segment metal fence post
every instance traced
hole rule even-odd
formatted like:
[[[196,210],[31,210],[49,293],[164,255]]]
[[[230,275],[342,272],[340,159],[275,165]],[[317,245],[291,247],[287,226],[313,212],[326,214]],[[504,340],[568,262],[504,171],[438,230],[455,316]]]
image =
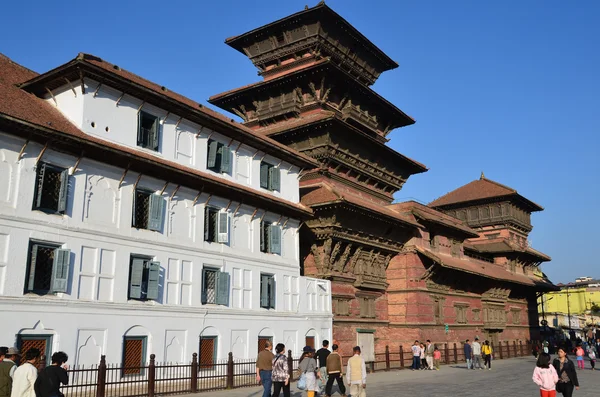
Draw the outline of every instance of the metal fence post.
[[[192,393],[196,393],[198,390],[198,355],[197,353],[193,353],[192,363],[191,368],[192,373],[191,374],[191,383],[190,388]]]
[[[506,341],[507,353],[507,358],[510,358],[511,357],[510,352],[510,348],[509,341]]]
[[[229,352],[228,357],[227,369],[226,386],[227,389],[232,389],[234,386],[234,365],[233,356],[232,352]]]
[[[292,355],[292,351],[290,350],[288,350],[288,354],[287,358],[288,362],[288,372],[290,381],[291,383],[294,379],[293,360]]]
[[[444,349],[445,355],[445,363],[448,364],[450,363],[449,351],[448,347],[448,343],[445,343]]]
[[[155,395],[155,354],[151,354],[150,357],[150,363],[148,369],[148,397],[154,397]]]
[[[106,371],[107,369],[106,364],[106,360],[105,355],[101,355],[101,359],[98,368],[97,380],[96,397],[105,397],[106,375]]]
[[[504,358],[503,355],[502,343],[500,340],[498,343],[498,348],[500,359],[503,359]]]
[[[387,344],[385,347],[385,355],[386,367],[386,371],[389,371],[390,369],[390,356],[389,347]]]
[[[401,369],[405,368],[404,357],[403,347],[401,344],[399,347],[400,366]]]
[[[521,340],[519,341],[520,355],[523,356],[524,356],[523,345],[522,341]]]
[[[515,341],[514,339],[513,343],[514,353],[514,357],[518,357],[519,355],[517,349],[516,339]]]

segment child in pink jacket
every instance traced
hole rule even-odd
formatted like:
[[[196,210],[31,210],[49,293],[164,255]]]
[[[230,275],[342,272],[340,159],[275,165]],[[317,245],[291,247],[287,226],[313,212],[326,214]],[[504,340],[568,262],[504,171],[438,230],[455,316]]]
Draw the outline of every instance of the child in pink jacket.
[[[577,347],[576,352],[578,368],[580,369],[584,369],[584,357],[585,353],[581,345],[580,345],[578,346]]]
[[[540,393],[541,397],[556,397],[556,383],[558,382],[559,378],[554,366],[550,365],[550,355],[546,353],[543,353],[538,356],[537,365],[533,373],[532,379],[540,388]]]

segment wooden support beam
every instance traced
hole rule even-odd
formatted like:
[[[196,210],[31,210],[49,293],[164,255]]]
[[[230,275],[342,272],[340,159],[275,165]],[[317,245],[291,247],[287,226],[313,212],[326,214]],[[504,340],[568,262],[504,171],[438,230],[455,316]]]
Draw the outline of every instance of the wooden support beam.
[[[262,162],[266,156],[266,152],[260,159],[259,162]]]
[[[262,222],[267,213],[266,209],[263,214],[260,218],[260,222]]]
[[[81,89],[83,96],[86,92],[85,91],[85,84],[82,70],[79,70],[79,74],[80,80]]]
[[[118,107],[120,102],[123,98],[125,94],[125,92],[123,92],[117,100],[115,106]]]
[[[197,195],[196,196],[193,201],[192,207],[195,206],[198,200],[202,194],[203,190],[203,186],[202,189],[199,190]]]
[[[210,193],[207,199],[204,204],[204,206],[208,205],[209,202],[212,197],[212,193],[211,195]]]
[[[51,90],[50,90],[46,87],[44,87],[46,90],[50,95],[55,104],[55,106],[58,106],[57,101],[53,94]]]
[[[37,157],[35,163],[36,166],[41,159],[48,147],[48,142],[47,142]]]
[[[99,83],[94,92],[93,97],[95,98],[97,95],[99,91],[102,86],[102,83]]]
[[[146,102],[147,101],[143,101],[141,105],[139,107],[137,111],[137,114],[139,114],[142,108]]]
[[[172,201],[174,197],[180,188],[181,185],[177,185],[177,186],[173,192],[170,197],[170,201]]]
[[[275,223],[275,224],[279,224],[281,220],[283,217],[283,215],[280,215],[280,216],[276,222]]]
[[[232,203],[232,201],[231,199],[225,208],[224,207],[224,212],[227,212],[230,207]]]
[[[175,125],[175,129],[176,131],[179,125],[183,119],[183,117],[180,117],[176,124]]]
[[[119,181],[118,187],[119,189],[124,180],[127,174],[130,167],[131,163],[129,163],[124,171],[124,172]]]
[[[208,140],[212,137],[213,133],[212,131],[207,137],[207,141]]]
[[[253,220],[255,216],[258,211],[258,207],[257,209],[256,207],[251,216],[250,222],[252,222],[252,220]]]
[[[301,168],[298,173],[298,175],[297,179],[298,179],[302,176],[301,175],[305,168]]]
[[[65,77],[64,79],[67,83],[71,89],[74,94],[75,97],[77,97],[77,94],[73,86],[69,80]]]
[[[162,195],[166,189],[169,184],[169,182],[167,181],[160,192],[159,196],[160,194],[162,197]]]
[[[25,150],[29,143],[29,138],[24,144],[21,149],[19,153],[17,158],[17,162],[19,162],[23,155]]]
[[[74,166],[73,165],[72,173],[71,171],[70,175],[74,175],[75,171],[76,172],[79,165],[81,161],[84,154],[83,150],[78,158]]]
[[[134,184],[133,189],[133,193],[134,195],[137,188],[137,186],[142,176],[142,174],[140,173],[137,178],[135,183]]]
[[[204,128],[204,126],[201,126],[196,135],[196,138],[199,138]]]
[[[163,122],[163,126],[165,124],[167,120],[170,115],[170,111],[169,110],[164,118],[162,124]]]
[[[234,152],[236,155],[238,151],[242,144],[241,140],[235,149]]]
[[[236,207],[233,213],[233,216],[235,216],[239,210],[242,204],[242,202],[240,202]]]
[[[234,140],[232,137],[229,142],[229,143],[225,146],[230,147]]]
[[[254,154],[252,155],[252,159],[256,158],[255,157],[259,152],[259,150],[256,150]]]
[[[286,229],[285,228],[290,219],[289,216],[285,221],[282,226],[282,229]]]

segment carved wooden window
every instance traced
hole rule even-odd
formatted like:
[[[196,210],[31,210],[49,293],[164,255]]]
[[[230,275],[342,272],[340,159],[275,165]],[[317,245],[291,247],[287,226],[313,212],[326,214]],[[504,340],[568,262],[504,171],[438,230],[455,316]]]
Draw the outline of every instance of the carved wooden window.
[[[55,214],[64,214],[66,210],[68,190],[68,182],[69,178],[67,169],[61,168],[42,162],[37,165],[37,177],[36,181],[33,205],[33,210],[40,210],[44,212]]]
[[[370,318],[374,318],[376,317],[375,312],[375,299],[373,298],[359,298],[360,300],[360,315],[361,317]]]
[[[457,211],[457,218],[463,221],[466,221],[467,219],[467,212],[463,210],[459,211]]]
[[[498,238],[500,237],[500,233],[490,233],[492,234],[487,234],[484,236],[488,239],[493,239]]]
[[[443,315],[443,299],[439,298],[435,298],[434,301],[433,310],[434,308],[434,320],[436,324],[442,324],[444,320]]]
[[[459,324],[466,324],[467,322],[467,313],[468,305],[462,304],[457,304],[454,306],[456,317],[456,322]]]
[[[473,319],[474,322],[478,322],[481,321],[481,313],[480,309],[472,309],[472,313]]]
[[[451,255],[454,257],[459,257],[460,255],[461,247],[461,243],[460,241],[452,240],[451,243]]]
[[[489,207],[482,207],[482,212],[481,210],[482,218],[486,218],[486,219],[490,217],[490,211]]]
[[[502,210],[500,205],[496,205],[492,207],[492,216],[494,217],[498,217],[502,216]]]
[[[520,324],[521,322],[521,310],[512,310],[512,320],[513,324]]]
[[[509,270],[513,273],[515,273],[516,272],[517,264],[515,260],[510,260],[508,264],[509,266]]]
[[[477,208],[473,208],[469,210],[469,219],[472,220],[478,220],[479,218],[479,209]]]
[[[349,301],[346,299],[334,299],[335,309],[335,314],[341,316],[348,316],[349,314]]]
[[[436,250],[439,248],[439,236],[435,235],[430,233],[430,245],[431,249]]]

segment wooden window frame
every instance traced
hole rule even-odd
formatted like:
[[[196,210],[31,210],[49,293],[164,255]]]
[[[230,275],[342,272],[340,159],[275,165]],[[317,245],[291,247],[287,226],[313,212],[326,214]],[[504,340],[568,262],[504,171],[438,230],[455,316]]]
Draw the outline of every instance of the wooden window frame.
[[[121,377],[140,376],[145,376],[145,367],[147,355],[147,350],[148,336],[137,336],[133,335],[129,336],[123,336],[123,342],[121,366]],[[140,363],[140,373],[127,373],[127,369],[125,368],[126,356],[126,340],[142,340],[142,353]]]
[[[42,295],[48,295],[58,293],[67,293],[70,282],[71,265],[70,256],[70,250],[61,248],[63,244],[36,240],[30,240],[28,246],[28,253],[26,271],[25,277],[24,294],[31,293]],[[35,278],[36,272],[40,270],[37,263],[38,251],[41,248],[49,249],[53,250],[53,262],[49,275],[45,276],[49,278],[49,289],[37,289],[35,286]]]
[[[215,365],[218,359],[218,336],[214,335],[202,335],[199,339],[199,358],[198,356],[199,369],[206,370],[210,370],[215,368]],[[213,340],[213,351],[212,355],[213,359],[210,365],[203,363],[202,356],[201,357],[202,351],[202,340]]]
[[[137,136],[137,146],[143,148],[157,152],[159,152],[161,129],[159,117],[147,112],[140,110],[138,115]],[[145,119],[153,121],[151,128],[142,128]]]
[[[67,168],[61,167],[45,162],[39,162],[36,167],[36,173],[34,194],[32,206],[32,210],[40,211],[48,214],[63,215],[66,213],[68,197],[69,171]],[[56,208],[50,208],[43,205],[43,193],[47,184],[49,179],[45,177],[47,172],[52,172],[60,175],[60,186],[57,187],[59,191],[56,206]]]
[[[128,280],[128,285],[127,296],[128,300],[147,301],[160,301],[160,277],[161,267],[160,262],[156,261],[151,256],[135,254],[131,254],[130,256]],[[132,274],[135,260],[140,260],[144,261],[143,267],[144,265],[140,287],[140,296],[136,297],[132,290],[133,289],[132,282]],[[149,292],[154,292],[154,290],[149,287],[151,282],[156,282],[156,296],[152,296]],[[156,277],[156,281],[150,276]]]

